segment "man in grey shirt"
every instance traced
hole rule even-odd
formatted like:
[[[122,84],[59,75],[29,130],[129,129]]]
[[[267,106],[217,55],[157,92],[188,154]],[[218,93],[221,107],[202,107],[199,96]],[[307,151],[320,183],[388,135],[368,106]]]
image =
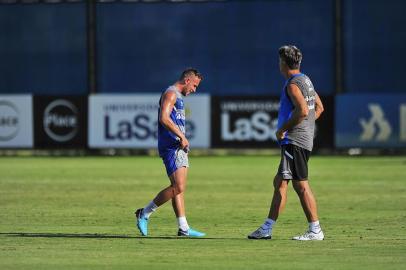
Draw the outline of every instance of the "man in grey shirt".
[[[248,236],[249,239],[271,239],[272,235],[272,228],[286,203],[288,182],[292,179],[292,184],[300,199],[301,204],[309,223],[309,229],[302,235],[293,237],[293,240],[323,240],[324,236],[319,223],[316,201],[309,185],[308,180],[308,162],[313,146],[315,120],[320,116],[324,109],[321,101],[315,90],[311,81],[306,75],[300,72],[300,65],[302,58],[302,53],[297,47],[291,45],[287,46],[282,46],[279,50],[279,67],[282,74],[286,79],[282,92],[280,102],[280,108],[278,114],[278,128],[276,136],[281,147],[281,159],[278,172],[274,179],[274,193],[268,217],[260,227]]]

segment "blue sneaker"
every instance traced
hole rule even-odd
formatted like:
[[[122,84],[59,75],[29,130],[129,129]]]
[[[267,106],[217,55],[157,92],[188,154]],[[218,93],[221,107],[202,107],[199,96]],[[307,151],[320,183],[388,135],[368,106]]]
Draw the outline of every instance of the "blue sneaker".
[[[262,226],[260,227],[249,235],[248,234],[248,239],[271,239],[272,237],[272,228],[265,228],[265,230]]]
[[[137,209],[135,213],[137,221],[137,226],[140,232],[143,236],[147,236],[148,232],[148,218],[144,217],[143,212],[143,208],[139,208],[141,209]]]
[[[192,228],[187,229],[189,230],[184,231],[181,229],[178,230],[178,236],[191,237],[202,237],[206,235],[206,234],[192,229]]]

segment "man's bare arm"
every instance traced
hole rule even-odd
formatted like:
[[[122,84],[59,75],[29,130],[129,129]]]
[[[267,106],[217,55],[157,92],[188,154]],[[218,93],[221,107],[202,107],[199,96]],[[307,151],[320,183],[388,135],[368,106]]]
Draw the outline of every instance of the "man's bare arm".
[[[176,102],[176,94],[172,91],[168,91],[163,94],[161,102],[161,109],[159,117],[159,122],[167,129],[179,137],[180,141],[180,146],[183,150],[189,146],[189,143],[185,136],[174,123],[171,119],[170,115]]]

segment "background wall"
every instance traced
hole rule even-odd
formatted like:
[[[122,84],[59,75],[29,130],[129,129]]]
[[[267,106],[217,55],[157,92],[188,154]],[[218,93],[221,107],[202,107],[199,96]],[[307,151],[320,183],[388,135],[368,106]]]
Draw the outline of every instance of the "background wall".
[[[140,2],[126,3],[121,2],[97,3],[96,8],[96,49],[97,91],[102,93],[133,92],[159,92],[175,79],[185,66],[197,67],[207,76],[199,91],[219,95],[261,95],[278,94],[283,81],[278,71],[277,49],[284,44],[295,44],[302,49],[304,56],[302,68],[304,72],[310,74],[320,94],[334,94],[336,89],[335,78],[336,61],[335,57],[336,41],[335,4],[339,1],[342,9],[342,83],[344,92],[404,92],[402,77],[406,55],[402,52],[406,39],[406,31],[402,28],[406,21],[402,13],[406,8],[406,3],[401,0],[341,0],[304,0],[271,1],[230,1],[188,2],[176,3],[164,1],[151,3]],[[43,4],[0,4],[0,72],[1,76],[0,93],[66,94],[84,94],[88,92],[86,3],[80,0],[73,3]]]
[[[401,148],[406,145],[406,98],[403,80],[406,38],[405,23],[406,0],[352,0],[186,1],[140,1],[22,0],[0,0],[0,146],[13,148],[84,147],[153,147],[156,143],[156,114],[153,99],[145,101],[145,92],[154,98],[177,78],[184,67],[197,67],[206,77],[199,88],[199,94],[187,113],[192,124],[189,130],[190,139],[195,132],[202,136],[194,145],[201,147],[276,147],[275,132],[280,92],[284,82],[278,67],[278,48],[285,44],[296,44],[304,54],[301,70],[310,76],[327,109],[317,123],[315,147],[325,148],[342,147]],[[192,120],[203,115],[205,120]]]
[[[188,66],[198,67],[206,77],[200,91],[218,95],[234,95],[238,94],[249,95],[279,94],[283,81],[278,69],[278,48],[284,44],[295,44],[303,50],[304,57],[303,70],[311,75],[321,93],[334,93],[334,33],[333,0],[313,0],[311,1],[240,1],[176,4],[172,3],[138,4],[98,4],[97,9],[98,26],[97,30],[98,66],[99,70],[98,83],[100,92],[159,92],[176,79],[184,68]]]
[[[406,2],[401,0],[390,0],[386,1],[378,0],[346,0],[343,1],[344,65],[344,90],[348,92],[382,92],[405,93],[406,89],[402,77],[406,69],[405,65],[406,55],[404,52],[406,43],[406,32],[404,27],[406,20],[404,13],[406,9]]]
[[[0,5],[0,93],[26,93],[63,95],[70,94],[87,94],[87,68],[85,4],[81,3],[73,4],[29,4]]]

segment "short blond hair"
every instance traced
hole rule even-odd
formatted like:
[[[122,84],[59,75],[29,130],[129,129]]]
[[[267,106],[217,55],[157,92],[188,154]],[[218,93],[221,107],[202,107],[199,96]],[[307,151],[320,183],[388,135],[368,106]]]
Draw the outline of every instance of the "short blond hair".
[[[181,81],[183,82],[186,78],[191,76],[193,75],[197,77],[201,80],[203,80],[203,76],[202,75],[197,69],[191,68],[186,68],[182,73],[179,79],[179,81]]]

